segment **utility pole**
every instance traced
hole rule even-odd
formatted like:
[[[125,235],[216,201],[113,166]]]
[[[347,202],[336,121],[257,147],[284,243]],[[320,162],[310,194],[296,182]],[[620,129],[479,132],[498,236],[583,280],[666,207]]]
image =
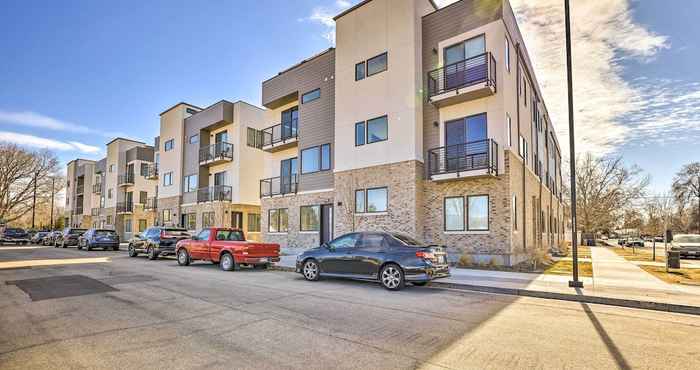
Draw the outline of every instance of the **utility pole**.
[[[33,194],[32,215],[32,229],[35,229],[35,216],[36,200],[37,184],[37,180],[39,173],[40,172],[36,171],[35,174],[33,182]]]
[[[574,128],[573,94],[572,77],[571,33],[570,24],[570,11],[569,0],[565,0],[565,25],[566,47],[567,78],[568,92],[569,133],[570,155],[571,189],[571,211],[572,233],[573,280],[569,281],[569,287],[582,288],[584,284],[579,280],[578,261],[578,253],[576,213],[576,162],[575,151]]]
[[[55,190],[54,187],[55,177],[52,177],[51,196],[51,200],[50,219],[50,230],[53,231],[54,227],[53,214],[54,216],[54,194]]]

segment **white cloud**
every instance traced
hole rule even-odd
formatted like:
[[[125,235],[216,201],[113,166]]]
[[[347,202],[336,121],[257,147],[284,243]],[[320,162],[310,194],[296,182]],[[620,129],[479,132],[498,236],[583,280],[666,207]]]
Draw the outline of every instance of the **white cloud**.
[[[100,148],[95,146],[90,145],[74,141],[65,142],[36,136],[4,131],[0,131],[0,141],[4,141],[14,143],[19,145],[43,149],[62,151],[72,151],[90,154],[96,154],[101,152]]]
[[[320,6],[313,8],[311,14],[307,17],[299,19],[299,21],[304,22],[306,21],[319,24],[323,26],[324,30],[321,34],[322,37],[327,40],[330,44],[334,45],[336,32],[335,27],[335,22],[333,19],[336,15],[349,8],[357,1],[355,0],[352,1],[348,0],[335,0],[332,6]]]
[[[16,112],[0,110],[0,122],[2,123],[37,128],[81,134],[97,134],[104,137],[125,136],[118,133],[101,130],[93,129],[86,126],[71,123],[30,111]]]

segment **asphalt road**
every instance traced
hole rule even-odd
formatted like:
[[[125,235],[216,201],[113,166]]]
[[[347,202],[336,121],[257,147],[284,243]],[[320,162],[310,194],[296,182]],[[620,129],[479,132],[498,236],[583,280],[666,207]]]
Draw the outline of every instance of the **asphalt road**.
[[[0,369],[190,369],[194,368],[261,369],[481,369],[665,368],[682,369],[698,368],[700,349],[700,317],[559,301],[411,287],[399,292],[388,292],[375,284],[337,280],[307,282],[295,273],[249,270],[227,273],[210,264],[201,262],[188,267],[179,267],[174,259],[153,260],[126,257],[125,252],[82,251],[50,248],[20,249],[0,247]]]

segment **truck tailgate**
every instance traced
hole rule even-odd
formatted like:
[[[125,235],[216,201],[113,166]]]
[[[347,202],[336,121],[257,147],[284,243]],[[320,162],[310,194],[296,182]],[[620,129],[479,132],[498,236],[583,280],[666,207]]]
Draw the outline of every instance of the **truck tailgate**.
[[[246,242],[247,252],[248,252],[247,257],[279,257],[279,253],[280,249],[279,245],[275,244],[268,243]]]

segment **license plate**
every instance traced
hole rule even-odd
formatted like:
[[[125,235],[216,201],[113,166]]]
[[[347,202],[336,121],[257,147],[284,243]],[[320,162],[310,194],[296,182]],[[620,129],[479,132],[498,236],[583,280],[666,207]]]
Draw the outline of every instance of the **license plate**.
[[[261,258],[260,257],[259,262],[268,262],[268,258]]]

